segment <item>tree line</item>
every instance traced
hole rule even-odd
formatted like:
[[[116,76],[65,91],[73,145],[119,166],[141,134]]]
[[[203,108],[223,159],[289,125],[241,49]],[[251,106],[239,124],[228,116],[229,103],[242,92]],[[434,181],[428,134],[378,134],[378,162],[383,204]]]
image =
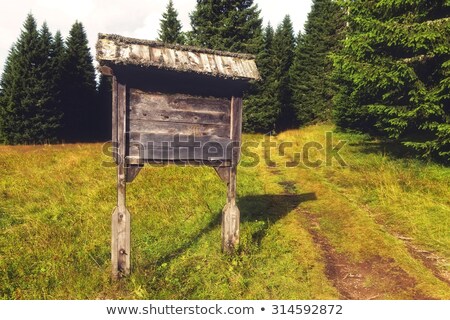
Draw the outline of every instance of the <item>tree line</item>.
[[[85,141],[106,139],[108,135],[108,124],[110,120],[106,121],[104,113],[109,114],[110,107],[101,102],[97,87],[96,76],[85,30],[81,22],[75,21],[65,41],[59,31],[52,35],[45,21],[39,29],[33,14],[29,14],[24,22],[21,34],[9,51],[0,83],[0,142],[8,144],[21,144],[48,143],[62,141]]]
[[[244,105],[244,129],[257,132],[280,131],[320,121],[333,121],[341,130],[357,130],[388,141],[400,143],[416,153],[429,159],[439,159],[450,163],[450,2],[445,0],[428,1],[424,0],[397,1],[393,0],[314,0],[303,32],[295,36],[289,16],[274,30],[270,25],[263,28],[258,7],[251,1],[224,1],[198,0],[196,10],[190,15],[192,31],[182,36],[188,44],[199,45],[217,49],[238,51],[256,54],[258,67],[263,79],[254,85],[248,93]],[[163,17],[161,24],[167,24],[168,20]],[[168,9],[173,6],[170,0]]]
[[[338,4],[347,10],[347,20],[346,37],[342,43],[342,48],[333,53],[335,79],[338,90],[334,100],[335,120],[338,126],[368,133],[372,135],[400,142],[412,150],[427,158],[439,158],[450,163],[450,2],[443,0],[428,1],[424,0],[397,1],[393,0],[376,1],[350,0],[340,0]]]
[[[253,84],[244,98],[244,130],[248,132],[277,132],[298,127],[313,122],[331,119],[331,101],[336,89],[331,79],[332,62],[327,55],[337,47],[342,35],[344,23],[341,7],[332,0],[315,0],[303,33],[295,34],[290,16],[286,15],[282,22],[275,29],[272,25],[263,26],[260,10],[252,1],[198,0],[196,8],[190,15],[191,31],[183,33],[172,0],[170,0],[167,9],[162,18],[159,36],[161,41],[172,42],[181,41],[186,44],[214,49],[254,54],[263,80]]]
[[[425,0],[398,1],[394,0],[314,0],[303,32],[295,34],[289,14],[278,26],[263,25],[260,10],[253,0],[198,0],[194,11],[190,13],[190,31],[184,33],[172,0],[170,0],[160,21],[159,38],[163,42],[185,44],[221,50],[254,54],[262,77],[261,81],[252,84],[244,98],[244,130],[248,132],[277,132],[317,122],[332,121],[342,130],[357,130],[383,139],[397,141],[426,157],[436,157],[450,162],[450,27],[450,4],[444,0],[429,1]],[[109,115],[110,83],[102,77],[96,92],[92,59],[79,31],[64,42],[57,33],[53,38],[44,24],[38,32],[32,22],[26,22],[21,36],[11,50],[1,81],[0,102],[0,139],[7,143],[40,142],[47,139],[81,139],[98,132],[102,114]],[[71,59],[80,59],[76,65],[70,63]],[[30,52],[39,52],[31,58]]]

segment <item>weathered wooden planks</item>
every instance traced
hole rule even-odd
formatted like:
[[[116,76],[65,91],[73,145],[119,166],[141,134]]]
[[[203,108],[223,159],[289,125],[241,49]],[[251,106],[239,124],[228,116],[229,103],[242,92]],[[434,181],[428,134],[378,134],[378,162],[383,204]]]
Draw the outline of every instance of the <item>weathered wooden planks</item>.
[[[222,99],[175,94],[171,95],[166,95],[155,93],[149,93],[134,89],[130,89],[130,96],[129,119],[129,132],[143,132],[167,134],[174,134],[204,136],[229,137],[230,125],[229,99]]]
[[[228,124],[202,124],[194,123],[172,122],[145,120],[130,120],[129,129],[130,133],[156,133],[166,135],[174,135],[178,134],[188,136],[188,135],[201,136],[208,136],[212,137],[214,136],[224,138],[229,138],[230,129]]]
[[[177,45],[164,44],[159,42],[128,38],[115,35],[100,34],[97,44],[97,59],[102,66],[107,63],[121,65],[131,65],[164,69],[180,72],[193,72],[218,77],[249,80],[258,80],[260,76],[253,56],[242,54],[230,53]]]
[[[151,92],[147,92],[137,89],[130,88],[130,105],[131,109],[135,105],[141,104],[146,105],[152,108],[166,109],[182,111],[202,111],[214,113],[219,113],[230,114],[229,103],[230,105],[230,99],[207,97],[202,97],[183,94],[166,94]]]
[[[227,161],[232,159],[233,145],[232,141],[228,138],[213,137],[207,136],[198,136],[168,135],[153,133],[142,133],[134,132],[129,134],[129,157],[135,159],[142,159],[143,162],[152,160],[163,161],[182,161],[186,160],[213,161]]]
[[[148,120],[164,122],[173,122],[207,124],[218,124],[229,123],[229,116],[224,114],[196,111],[183,111],[158,108],[153,109],[148,106],[141,105],[133,107],[130,111],[130,121],[137,120]]]

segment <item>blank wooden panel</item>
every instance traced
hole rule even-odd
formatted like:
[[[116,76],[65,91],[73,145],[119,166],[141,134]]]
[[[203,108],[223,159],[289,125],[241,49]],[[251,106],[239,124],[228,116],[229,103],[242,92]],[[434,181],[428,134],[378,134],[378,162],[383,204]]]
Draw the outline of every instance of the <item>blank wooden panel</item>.
[[[148,93],[134,89],[130,89],[130,109],[129,120],[149,120],[167,122],[178,122],[208,124],[230,124],[230,101],[227,99],[223,99],[199,97],[178,94],[166,95],[154,93]]]
[[[156,93],[149,93],[135,89],[130,89],[129,132],[140,132],[166,134],[175,134],[205,136],[215,136],[225,138],[230,138],[230,101],[226,99],[208,98],[177,94],[168,95]]]

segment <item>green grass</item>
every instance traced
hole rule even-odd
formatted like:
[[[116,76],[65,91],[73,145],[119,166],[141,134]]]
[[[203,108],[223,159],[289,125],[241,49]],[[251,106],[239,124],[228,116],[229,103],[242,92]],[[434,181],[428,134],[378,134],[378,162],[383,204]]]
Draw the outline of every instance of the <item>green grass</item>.
[[[309,170],[321,183],[337,191],[348,199],[348,201],[367,211],[375,220],[384,226],[390,231],[399,235],[413,237],[415,242],[431,250],[438,252],[447,258],[450,258],[450,168],[412,159],[396,159],[388,155],[381,144],[367,140],[365,136],[339,133],[333,138],[347,141],[347,145],[341,154],[349,166],[343,169],[339,166],[323,167],[317,170]],[[333,131],[332,126],[323,126],[309,127],[308,132],[312,133],[318,140],[324,131]],[[290,135],[289,132],[282,135],[281,140]],[[300,134],[300,144],[304,137]]]
[[[412,282],[402,290],[397,289],[398,284],[379,279],[376,272],[365,278],[365,285],[383,292],[381,298],[411,299],[417,297],[417,291],[429,298],[450,298],[450,288],[419,260],[411,256],[404,243],[397,236],[410,237],[415,246],[428,250],[441,258],[439,268],[448,270],[450,239],[450,169],[413,160],[399,160],[373,149],[368,152],[365,137],[338,133],[335,139],[346,139],[351,142],[342,153],[350,167],[290,168],[269,168],[262,162],[256,167],[240,167],[238,173],[238,204],[242,214],[241,243],[235,255],[223,255],[220,249],[220,215],[226,199],[226,187],[210,167],[145,167],[134,182],[127,187],[127,205],[132,216],[132,276],[118,282],[110,281],[110,218],[116,201],[115,186],[115,169],[102,166],[102,161],[110,161],[102,153],[100,144],[0,147],[0,298],[7,299],[335,299],[343,296],[342,291],[327,271],[327,253],[314,237],[323,236],[336,253],[345,257],[349,263],[363,263],[379,257],[395,270],[403,270]],[[334,129],[326,124],[280,134],[277,141],[295,141],[291,153],[308,140],[324,140],[324,132]],[[261,135],[245,135],[245,141],[262,141]],[[274,158],[280,164],[285,158],[275,153]],[[312,230],[311,216],[317,224]]]

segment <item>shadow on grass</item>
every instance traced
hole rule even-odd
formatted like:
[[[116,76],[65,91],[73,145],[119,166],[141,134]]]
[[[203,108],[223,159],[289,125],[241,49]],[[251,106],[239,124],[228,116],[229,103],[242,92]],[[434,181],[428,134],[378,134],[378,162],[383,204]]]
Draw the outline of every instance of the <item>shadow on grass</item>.
[[[272,225],[285,216],[304,202],[317,200],[316,193],[305,193],[303,194],[262,195],[247,196],[240,199],[238,203],[241,213],[241,223],[263,222],[264,223],[257,224],[255,228],[250,228],[247,240],[251,243],[242,243],[239,249],[247,251],[251,246],[253,251],[255,247],[258,248]]]
[[[241,224],[256,222],[264,222],[261,224],[257,224],[256,228],[249,227],[250,230],[241,230],[241,234],[247,232],[244,242],[237,251],[238,253],[243,250],[246,251],[249,247],[258,248],[261,242],[269,230],[270,226],[296,208],[303,202],[318,200],[315,193],[306,193],[304,194],[263,195],[254,195],[238,198],[238,204],[241,214]],[[194,235],[177,249],[159,258],[156,262],[157,265],[167,263],[181,255],[188,249],[194,245],[203,235],[221,226],[221,212],[218,212],[210,222],[195,235]]]
[[[399,141],[381,140],[383,141],[372,141],[368,140],[362,142],[349,144],[350,146],[357,147],[359,152],[366,154],[380,154],[387,155],[391,157],[396,159],[405,158],[419,158],[419,154],[410,148],[409,148],[404,145]]]

